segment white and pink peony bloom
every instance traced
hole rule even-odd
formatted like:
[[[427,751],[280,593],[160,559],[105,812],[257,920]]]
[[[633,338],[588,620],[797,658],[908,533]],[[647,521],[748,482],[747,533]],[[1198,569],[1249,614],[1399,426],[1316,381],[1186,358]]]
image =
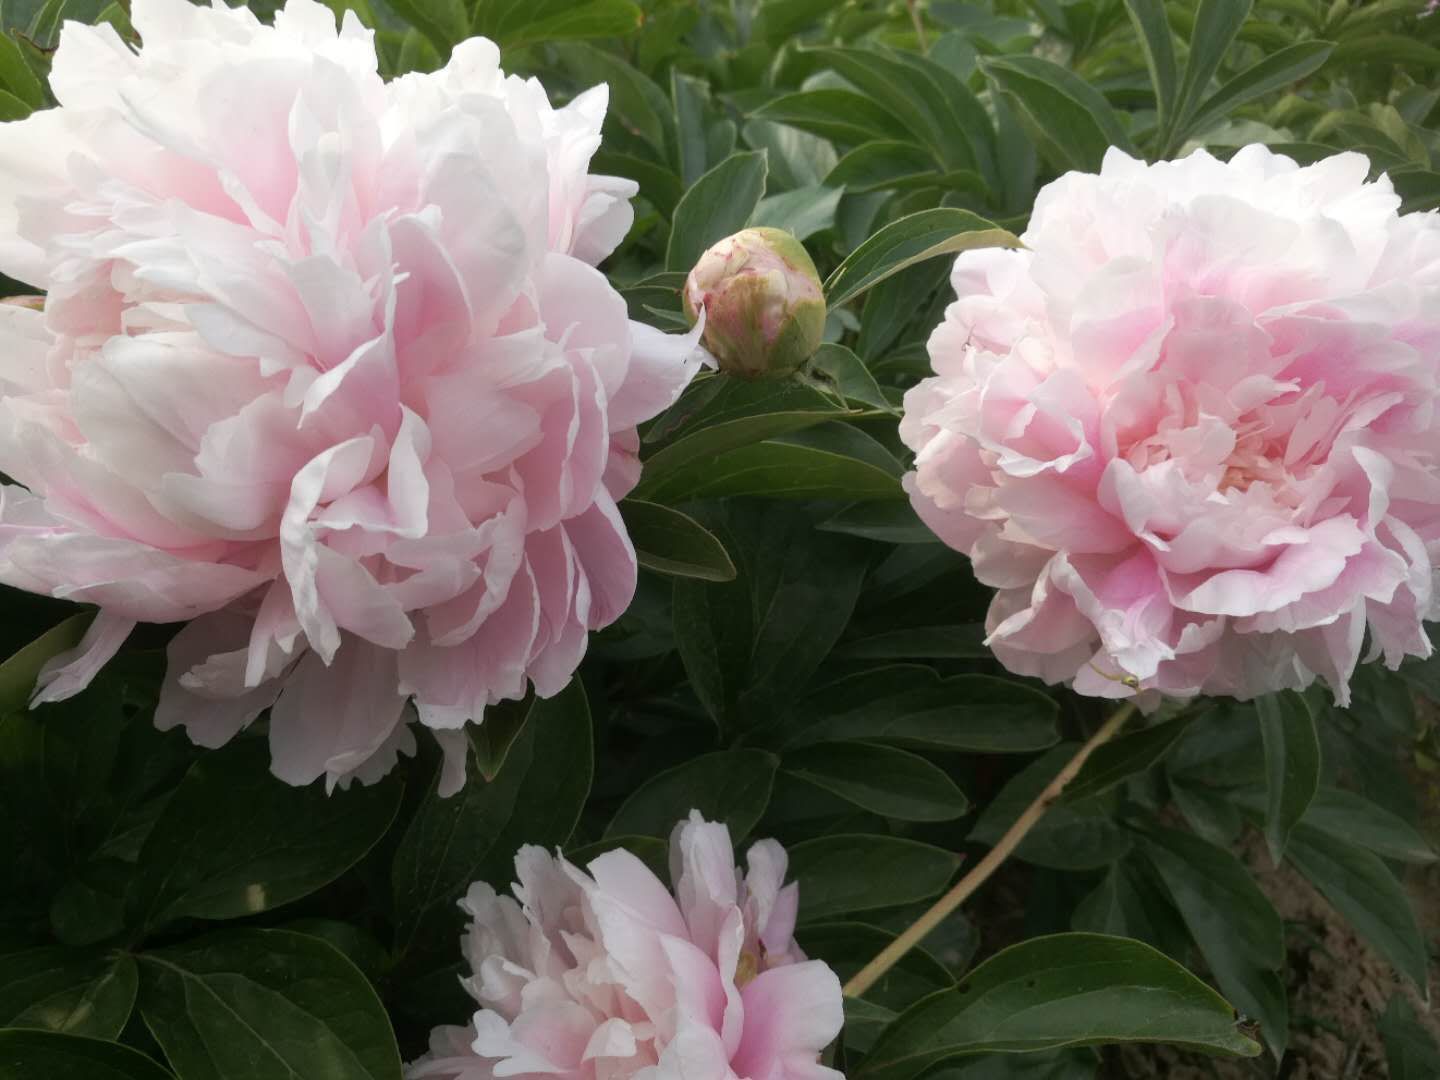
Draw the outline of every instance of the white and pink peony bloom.
[[[492,42],[465,41],[442,71],[381,80],[370,30],[310,0],[290,0],[269,28],[243,8],[197,7],[184,0],[136,0],[132,14],[144,48],[132,51],[109,26],[65,25],[51,78],[60,107],[0,127],[0,271],[48,292],[43,312],[0,304],[0,471],[16,483],[0,488],[0,582],[101,608],[84,644],[42,678],[42,701],[78,691],[139,623],[192,620],[173,641],[157,723],[184,726],[198,744],[219,746],[269,707],[273,771],[289,783],[376,778],[413,745],[412,718],[432,729],[448,751],[447,791],[463,782],[463,726],[499,700],[562,689],[584,653],[588,631],[612,622],[632,599],[637,562],[616,504],[638,478],[636,425],[672,403],[695,369],[695,344],[628,321],[625,302],[594,267],[629,230],[632,182],[587,174],[607,102],[602,86],[555,110],[537,83],[504,76]]]
[[[536,847],[524,847],[516,856],[515,900],[479,882],[460,904],[473,919],[462,944],[473,973],[463,984],[481,1007],[469,1027],[439,1027],[432,1032],[430,1053],[409,1067],[408,1080],[491,1080],[495,1077],[553,1077],[592,1080],[841,1080],[841,1074],[819,1063],[820,1054],[839,1033],[843,1020],[841,985],[825,963],[805,959],[793,939],[798,900],[797,885],[784,883],[788,857],[773,839],[751,845],[744,876],[737,870],[728,829],[693,813],[672,832],[670,854],[673,894],[636,856],[620,849],[596,857],[586,872]]]
[[[1435,615],[1434,567],[1440,551],[1440,219],[1434,214],[1401,216],[1388,179],[1367,183],[1367,160],[1345,153],[1304,168],[1260,146],[1249,146],[1224,164],[1201,150],[1180,161],[1146,165],[1112,149],[1099,175],[1068,174],[1041,191],[1021,250],[980,250],[960,256],[951,278],[958,297],[928,344],[935,374],[908,393],[902,435],[917,457],[906,486],[918,511],[944,541],[971,556],[977,578],[999,590],[988,615],[989,644],[1008,668],[1098,696],[1228,694],[1244,698],[1322,680],[1345,702],[1349,677],[1366,648],[1392,666],[1431,649],[1421,621]]]

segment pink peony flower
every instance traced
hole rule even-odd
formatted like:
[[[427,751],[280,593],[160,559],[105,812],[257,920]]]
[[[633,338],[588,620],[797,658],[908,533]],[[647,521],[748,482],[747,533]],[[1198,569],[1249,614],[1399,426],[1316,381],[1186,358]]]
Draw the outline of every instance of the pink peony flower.
[[[1303,168],[1261,146],[1249,146],[1225,164],[1203,152],[1150,166],[1111,150],[1099,176],[1067,174],[1040,193],[1022,249],[961,254],[953,271],[957,299],[928,343],[936,375],[909,391],[901,434],[917,456],[906,486],[919,513],[944,541],[971,556],[978,579],[998,589],[987,620],[990,646],[1008,668],[1098,696],[1228,694],[1244,698],[1323,679],[1342,702],[1369,629],[1369,653],[1396,667],[1405,656],[1431,652],[1421,621],[1434,615],[1433,567],[1440,550],[1440,413],[1440,219],[1435,214],[1400,216],[1389,180],[1367,183],[1368,162],[1346,153]]]
[[[474,919],[462,943],[473,973],[463,984],[481,1006],[469,1028],[441,1027],[431,1033],[431,1051],[407,1070],[409,1080],[489,1080],[493,1077],[560,1077],[581,1080],[844,1080],[839,1073],[818,1063],[819,1055],[839,1033],[843,1020],[841,988],[835,973],[821,961],[806,961],[792,938],[799,896],[796,884],[785,885],[786,851],[772,839],[751,846],[743,879],[736,867],[728,829],[693,813],[671,833],[673,894],[633,853],[615,849],[590,862],[588,874],[536,847],[522,848],[516,857],[515,900],[474,883],[460,906]]]
[[[629,230],[632,182],[587,174],[607,100],[602,86],[555,110],[537,83],[503,75],[492,42],[465,41],[442,71],[381,81],[370,31],[311,0],[291,0],[267,28],[245,9],[195,7],[184,0],[135,0],[132,15],[145,47],[136,54],[108,26],[65,25],[51,80],[60,107],[0,127],[0,271],[48,291],[44,312],[0,304],[0,470],[19,484],[0,488],[0,582],[100,606],[82,649],[44,673],[39,699],[56,699],[82,688],[137,623],[192,620],[173,641],[157,724],[184,725],[197,744],[219,746],[268,708],[274,773],[289,782],[372,780],[413,747],[410,718],[432,728],[448,752],[445,791],[463,783],[465,725],[498,700],[559,692],[580,662],[588,631],[613,621],[631,600],[637,564],[616,504],[638,478],[636,425],[672,403],[694,370],[694,343],[628,321],[624,301],[593,267]]]

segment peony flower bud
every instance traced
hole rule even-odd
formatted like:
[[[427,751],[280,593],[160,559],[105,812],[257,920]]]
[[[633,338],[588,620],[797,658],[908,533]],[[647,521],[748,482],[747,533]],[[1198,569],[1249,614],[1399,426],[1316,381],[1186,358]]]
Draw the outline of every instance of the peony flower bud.
[[[826,308],[818,272],[802,244],[791,233],[775,228],[757,227],[745,229],[715,244],[702,255],[687,278],[683,296],[685,313],[692,326],[698,321],[702,307],[705,312],[704,346],[715,356],[721,370],[747,379],[790,375],[814,354],[822,340]]]

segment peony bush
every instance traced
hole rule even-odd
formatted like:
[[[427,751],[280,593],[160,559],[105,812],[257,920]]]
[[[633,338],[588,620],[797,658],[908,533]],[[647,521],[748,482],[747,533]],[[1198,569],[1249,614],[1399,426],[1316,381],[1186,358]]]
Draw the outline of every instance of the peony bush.
[[[1440,1075],[1440,1031],[1428,1001],[1435,941],[1436,561],[1440,553],[1440,111],[1432,84],[1440,27],[1422,0],[1381,4],[880,2],[269,0],[59,0],[0,10],[0,942],[0,1080],[500,1080],[859,1080]]]

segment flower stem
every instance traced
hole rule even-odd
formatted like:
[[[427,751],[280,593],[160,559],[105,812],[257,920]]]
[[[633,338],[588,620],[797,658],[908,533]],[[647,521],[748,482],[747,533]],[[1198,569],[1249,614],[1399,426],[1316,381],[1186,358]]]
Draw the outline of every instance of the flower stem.
[[[905,0],[917,36],[919,48],[922,54],[928,52],[928,46],[922,17],[919,10],[917,0]]]
[[[1026,809],[995,845],[956,885],[844,985],[844,994],[848,997],[861,997],[892,967],[985,882],[999,868],[1075,777],[1092,753],[1121,730],[1136,710],[1133,702],[1127,702],[1110,715],[1100,727]]]

